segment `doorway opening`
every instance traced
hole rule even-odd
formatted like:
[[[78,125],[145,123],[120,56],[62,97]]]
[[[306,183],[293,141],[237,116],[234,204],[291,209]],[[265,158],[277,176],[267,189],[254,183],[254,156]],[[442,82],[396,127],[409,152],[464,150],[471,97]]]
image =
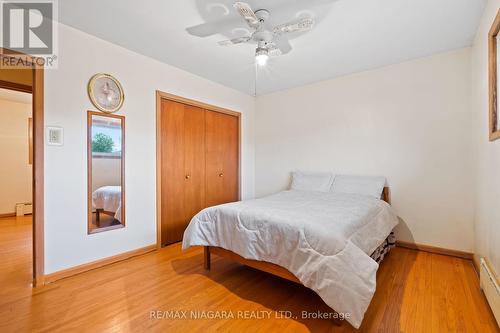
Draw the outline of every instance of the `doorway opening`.
[[[44,285],[43,226],[43,149],[44,139],[43,106],[43,69],[32,57],[16,53],[0,48],[0,60],[4,65],[4,58],[16,58],[15,66],[0,66],[0,154],[2,158],[0,165],[0,283],[8,288],[2,288],[6,292]],[[0,293],[0,298],[10,296]]]
[[[2,156],[2,163],[0,163],[0,258],[0,284],[14,289],[25,288],[31,283],[32,271],[32,209],[33,205],[32,198],[32,146],[32,93],[0,88],[0,156]]]

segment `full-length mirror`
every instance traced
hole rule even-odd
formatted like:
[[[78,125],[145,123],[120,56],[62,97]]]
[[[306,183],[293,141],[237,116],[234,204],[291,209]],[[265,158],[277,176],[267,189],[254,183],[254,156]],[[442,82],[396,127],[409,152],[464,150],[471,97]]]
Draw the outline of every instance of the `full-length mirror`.
[[[119,116],[89,111],[88,116],[88,234],[125,227],[125,191],[124,184],[125,120],[123,116]]]
[[[499,67],[500,59],[500,10],[499,10],[490,30],[488,38],[489,42],[489,138],[491,142],[500,138],[500,118],[499,114],[500,106],[500,83],[499,85],[500,73]]]

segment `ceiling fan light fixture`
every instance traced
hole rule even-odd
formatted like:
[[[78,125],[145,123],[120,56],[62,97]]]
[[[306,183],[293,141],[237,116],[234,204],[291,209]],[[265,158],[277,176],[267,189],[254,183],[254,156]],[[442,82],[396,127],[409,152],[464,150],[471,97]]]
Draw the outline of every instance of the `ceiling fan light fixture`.
[[[270,57],[274,57],[287,54],[292,50],[292,46],[289,41],[288,34],[309,31],[314,25],[314,21],[312,12],[306,10],[298,13],[298,19],[281,24],[271,29],[267,21],[270,17],[270,12],[263,8],[254,11],[248,3],[241,1],[236,1],[233,5],[236,11],[245,22],[249,29],[244,29],[245,33],[244,37],[239,37],[217,42],[221,46],[227,46],[248,43],[253,44],[257,43],[257,48],[255,52],[255,64],[262,67],[266,65]],[[205,37],[213,35],[219,32],[226,32],[230,30],[234,36],[235,31],[243,29],[242,27],[231,28],[238,23],[231,19],[225,19],[220,22],[208,22],[203,24],[188,28],[187,29],[190,34],[200,37]],[[314,0],[313,2],[322,2],[326,0]],[[307,15],[311,17],[303,17]]]
[[[268,50],[264,48],[258,48],[257,47],[255,56],[256,62],[259,66],[264,66],[266,65],[269,58]]]

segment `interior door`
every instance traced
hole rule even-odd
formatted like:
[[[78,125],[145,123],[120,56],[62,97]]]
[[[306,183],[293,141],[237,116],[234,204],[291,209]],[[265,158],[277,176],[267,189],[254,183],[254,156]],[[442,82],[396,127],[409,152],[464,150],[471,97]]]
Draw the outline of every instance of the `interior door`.
[[[161,237],[163,245],[181,241],[184,231],[193,215],[204,207],[205,195],[205,172],[204,141],[205,113],[202,109],[167,100],[162,100],[161,119],[161,175],[161,212],[162,233]]]
[[[237,201],[239,197],[239,190],[238,186],[239,180],[239,122],[236,116],[211,111],[207,111],[205,116],[206,150],[206,205],[207,207],[229,202]]]

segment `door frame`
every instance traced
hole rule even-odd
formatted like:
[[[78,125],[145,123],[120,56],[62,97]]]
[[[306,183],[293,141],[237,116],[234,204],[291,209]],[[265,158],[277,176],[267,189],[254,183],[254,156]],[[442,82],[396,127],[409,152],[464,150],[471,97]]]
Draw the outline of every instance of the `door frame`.
[[[32,221],[32,238],[33,244],[32,248],[33,252],[32,256],[33,268],[33,287],[38,287],[44,285],[44,74],[43,61],[35,61],[38,59],[29,55],[14,52],[4,48],[0,47],[0,62],[2,58],[16,58],[23,62],[26,67],[31,67],[32,75],[32,86],[31,90],[32,96],[33,139],[32,191],[33,206]],[[7,89],[29,92],[25,86],[21,85],[3,84],[0,87]]]
[[[156,243],[157,249],[161,249],[161,179],[161,134],[162,130],[161,125],[161,104],[162,100],[167,100],[201,108],[207,110],[237,117],[238,123],[238,200],[241,200],[241,113],[239,112],[220,107],[190,99],[158,90],[156,92],[156,207],[157,237],[157,241]]]

